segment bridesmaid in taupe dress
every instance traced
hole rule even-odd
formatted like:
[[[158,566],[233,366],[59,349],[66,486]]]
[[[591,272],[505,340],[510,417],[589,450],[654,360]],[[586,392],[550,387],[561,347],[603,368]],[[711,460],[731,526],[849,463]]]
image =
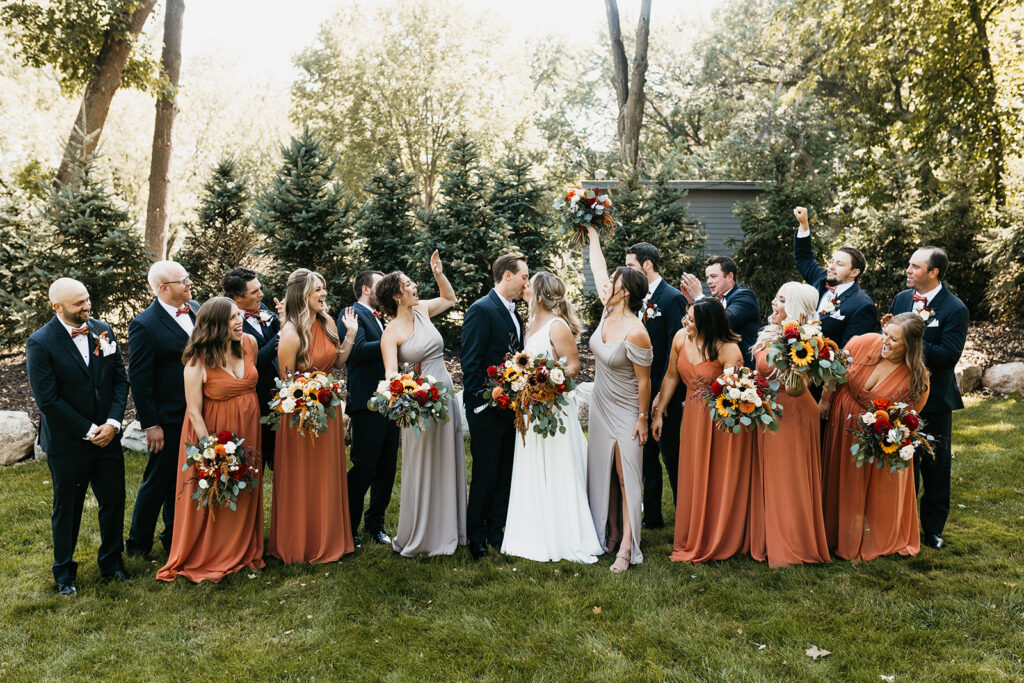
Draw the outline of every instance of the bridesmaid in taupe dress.
[[[607,551],[617,553],[610,570],[619,573],[643,560],[640,545],[643,445],[648,437],[647,407],[650,403],[650,367],[653,361],[653,352],[648,334],[637,314],[648,291],[647,279],[640,271],[626,267],[620,268],[609,278],[597,231],[591,228],[589,232],[591,269],[606,312],[589,341],[596,363],[595,378],[590,407],[588,438],[588,496],[598,538]]]
[[[399,521],[393,544],[394,550],[407,557],[453,554],[458,546],[466,544],[466,521],[467,487],[462,423],[457,402],[449,400],[449,422],[424,429],[417,437],[411,428],[403,429],[401,439],[402,464]],[[437,298],[421,302],[416,294],[417,286],[403,273],[396,271],[385,276],[376,285],[375,294],[382,309],[391,319],[380,340],[386,375],[409,371],[418,364],[420,375],[429,375],[452,390],[453,384],[443,361],[443,339],[429,319],[445,311],[457,302],[455,294],[443,271],[439,256],[436,250],[431,258],[431,267],[441,295]]]

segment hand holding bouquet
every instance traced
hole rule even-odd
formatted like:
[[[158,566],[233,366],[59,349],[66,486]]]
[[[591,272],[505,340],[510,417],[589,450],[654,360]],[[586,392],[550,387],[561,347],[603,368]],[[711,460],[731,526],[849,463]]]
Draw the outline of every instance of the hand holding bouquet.
[[[780,384],[777,380],[768,380],[746,367],[739,366],[725,368],[723,374],[715,380],[704,393],[704,401],[710,408],[710,416],[716,427],[724,431],[737,434],[743,431],[750,431],[759,427],[763,430],[778,431],[783,408],[775,401]]]
[[[787,393],[794,396],[802,394],[806,387],[804,378],[830,391],[834,390],[837,385],[845,383],[850,360],[848,352],[839,348],[835,342],[821,334],[820,323],[816,321],[803,325],[790,321],[784,325],[782,337],[767,346],[766,361],[781,372]]]
[[[181,471],[195,470],[188,482],[196,482],[196,489],[191,498],[196,501],[196,509],[207,507],[227,507],[234,511],[239,493],[246,488],[254,488],[258,481],[258,470],[254,465],[254,458],[242,445],[244,440],[229,431],[223,431],[215,435],[204,437],[196,444],[186,443],[186,461]]]
[[[524,441],[527,427],[532,421],[534,432],[546,437],[567,432],[561,417],[568,402],[564,394],[576,387],[575,381],[565,373],[564,358],[556,360],[542,353],[535,356],[527,350],[508,354],[505,361],[500,366],[491,366],[487,369],[488,386],[485,392],[491,406],[501,409],[512,409],[515,414],[515,424]]]
[[[380,413],[397,423],[399,427],[412,429],[418,436],[423,429],[435,425],[446,423],[449,419],[448,406],[451,392],[446,385],[430,376],[418,376],[418,374],[395,374],[379,383],[376,391],[366,404],[371,411]]]
[[[877,468],[888,467],[891,472],[896,472],[911,466],[915,452],[933,454],[932,442],[935,438],[920,431],[924,424],[917,412],[909,408],[907,404],[884,398],[873,400],[872,409],[861,414],[858,419],[858,429],[849,429],[857,441],[849,448],[859,468],[865,463],[875,463]]]
[[[323,371],[292,373],[288,379],[276,379],[277,391],[269,403],[272,412],[261,419],[261,423],[269,424],[276,431],[286,419],[289,426],[297,428],[300,434],[304,435],[308,432],[312,438],[324,433],[328,426],[328,419],[334,419],[337,414],[337,407],[343,403],[343,389],[340,382]]]
[[[553,208],[558,218],[558,233],[569,236],[570,245],[577,246],[587,243],[587,229],[592,226],[596,229],[608,229],[612,235],[619,224],[614,219],[614,208],[608,194],[591,189],[584,190],[579,186],[572,186],[566,195],[555,200]]]

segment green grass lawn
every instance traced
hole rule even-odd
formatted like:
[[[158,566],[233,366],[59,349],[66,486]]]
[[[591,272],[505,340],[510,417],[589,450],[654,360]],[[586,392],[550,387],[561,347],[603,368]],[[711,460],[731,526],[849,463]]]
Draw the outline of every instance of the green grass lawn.
[[[925,548],[917,558],[777,569],[743,558],[696,567],[670,562],[672,529],[643,534],[645,562],[620,576],[611,575],[606,558],[597,565],[545,564],[496,556],[474,563],[463,548],[453,557],[405,560],[382,546],[367,546],[338,564],[286,567],[272,560],[263,571],[238,573],[219,584],[159,583],[153,579],[158,563],[129,560],[130,585],[102,585],[95,562],[98,537],[95,500],[88,502],[79,545],[79,596],[70,599],[55,595],[50,572],[50,474],[44,462],[0,470],[0,680],[75,679],[149,680],[334,679],[461,679],[880,680],[880,675],[906,681],[1024,679],[1024,498],[1023,399],[1019,399],[974,401],[954,419],[953,511],[945,535],[950,546],[940,552]],[[131,500],[141,477],[144,456],[128,455],[128,492]],[[811,645],[833,653],[814,662],[805,652]],[[397,518],[397,488],[388,523],[393,531]]]

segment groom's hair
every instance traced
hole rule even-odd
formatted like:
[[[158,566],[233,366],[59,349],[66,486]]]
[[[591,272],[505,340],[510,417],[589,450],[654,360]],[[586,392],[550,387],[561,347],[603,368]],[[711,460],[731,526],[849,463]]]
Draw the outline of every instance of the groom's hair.
[[[523,255],[518,253],[509,253],[499,256],[493,263],[492,268],[492,272],[495,284],[501,282],[506,271],[515,274],[519,268],[518,264],[521,260],[524,264],[527,258]]]
[[[713,265],[719,265],[722,271],[723,275],[731,273],[736,279],[738,270],[736,262],[732,258],[724,256],[716,256],[708,259],[705,263],[705,267],[709,267]]]
[[[226,297],[244,297],[246,293],[247,287],[249,282],[257,278],[257,273],[253,270],[241,267],[237,267],[228,271],[224,276],[222,282],[222,289]]]
[[[849,246],[844,246],[837,249],[837,251],[849,255],[851,259],[851,267],[860,270],[856,279],[863,275],[867,268],[866,258],[860,250]]]
[[[379,275],[383,277],[384,273],[376,270],[367,270],[358,274],[354,280],[353,287],[354,293],[357,300],[362,296],[363,287],[368,287],[374,290],[373,279],[374,275]]]
[[[652,244],[645,242],[641,242],[628,247],[625,251],[626,255],[631,254],[635,255],[641,267],[646,261],[650,261],[655,272],[659,272],[660,260],[659,250]]]

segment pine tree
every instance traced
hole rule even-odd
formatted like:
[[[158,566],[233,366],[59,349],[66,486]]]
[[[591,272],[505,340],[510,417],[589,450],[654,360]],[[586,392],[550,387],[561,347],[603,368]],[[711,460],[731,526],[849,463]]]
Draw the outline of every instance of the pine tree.
[[[392,158],[373,174],[362,189],[370,195],[368,201],[361,207],[355,229],[362,242],[362,259],[365,267],[386,273],[398,270],[404,271],[413,279],[421,277],[424,270],[419,259],[419,250],[423,235],[413,213],[416,191],[413,175],[405,172],[402,166],[396,159]]]
[[[353,212],[349,201],[333,178],[336,161],[328,156],[327,149],[319,135],[306,126],[298,137],[293,137],[289,145],[282,149],[282,165],[269,185],[257,199],[253,220],[257,231],[264,235],[264,242],[258,252],[272,258],[270,277],[271,290],[283,296],[288,276],[295,268],[306,267],[319,273],[327,280],[328,304],[333,311],[337,309],[358,265],[353,257]]]
[[[531,272],[542,270],[552,271],[555,266],[556,246],[553,232],[550,227],[550,219],[542,207],[545,187],[534,181],[530,174],[532,163],[522,155],[512,154],[503,161],[502,167],[493,177],[492,209],[496,217],[502,220],[507,227],[512,248],[525,255]]]
[[[19,188],[12,187],[0,180],[0,281],[4,282],[0,290],[0,308],[4,313],[0,317],[0,348],[21,345],[32,332],[46,322],[52,313],[48,300],[46,285],[57,277],[47,271],[47,250],[53,239],[53,230],[40,218],[40,201]]]
[[[252,253],[258,243],[258,237],[250,221],[251,196],[246,180],[240,173],[235,160],[225,157],[213,168],[212,175],[203,186],[197,222],[188,225],[184,243],[176,259],[190,274],[195,283],[193,289],[195,297],[202,301],[221,294],[221,283],[224,273],[235,267],[253,267],[255,259]]]

